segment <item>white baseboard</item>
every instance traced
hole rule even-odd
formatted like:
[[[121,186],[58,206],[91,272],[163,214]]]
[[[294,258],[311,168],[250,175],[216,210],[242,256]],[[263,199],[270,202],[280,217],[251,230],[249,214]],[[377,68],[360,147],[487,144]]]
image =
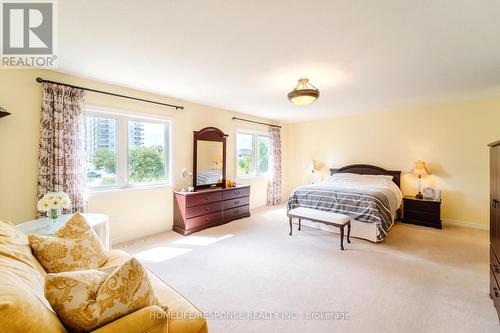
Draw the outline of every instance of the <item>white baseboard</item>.
[[[135,242],[142,241],[148,238],[156,235],[160,233],[163,233],[172,231],[174,229],[171,227],[169,228],[163,228],[154,232],[150,232],[143,234],[133,236],[117,238],[112,238],[111,241],[111,245],[125,245],[129,243],[133,243]]]
[[[250,210],[258,208],[264,207],[268,204],[264,203],[257,203],[259,204],[250,205]]]
[[[477,224],[460,221],[442,219],[443,226],[444,225],[449,225],[461,227],[477,229],[484,230],[489,230],[489,225],[485,224]]]

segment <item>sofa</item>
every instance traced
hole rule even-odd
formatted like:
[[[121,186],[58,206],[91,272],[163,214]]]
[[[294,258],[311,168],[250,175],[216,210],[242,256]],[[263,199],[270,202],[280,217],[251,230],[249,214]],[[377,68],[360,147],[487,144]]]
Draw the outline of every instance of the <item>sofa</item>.
[[[38,261],[33,255],[26,235],[7,222],[0,221],[0,331],[5,332],[21,332],[25,333],[54,332],[68,332],[62,324],[44,296],[44,281],[46,273]],[[169,306],[166,312],[158,306],[150,306],[139,310],[117,319],[93,331],[97,333],[116,332],[181,333],[208,333],[206,320],[201,312],[187,300],[155,275],[148,269],[148,274],[155,293],[161,303]],[[105,266],[113,266],[121,264],[130,257],[127,253],[117,250],[110,250]]]

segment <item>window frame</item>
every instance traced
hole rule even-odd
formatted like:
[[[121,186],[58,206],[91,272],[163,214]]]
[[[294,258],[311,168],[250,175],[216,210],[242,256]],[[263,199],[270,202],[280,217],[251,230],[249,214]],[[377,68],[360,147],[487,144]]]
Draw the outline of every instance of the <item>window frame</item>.
[[[259,137],[265,137],[271,140],[271,137],[269,133],[262,131],[255,130],[249,129],[239,128],[235,130],[235,179],[245,179],[262,177],[266,177],[269,172],[269,162],[268,165],[268,170],[265,172],[259,172],[258,168],[259,164],[259,155],[258,150],[259,142]],[[238,175],[238,134],[244,134],[253,136],[252,143],[253,163],[253,167],[254,173],[245,175]],[[270,155],[267,156],[270,158]]]
[[[117,184],[111,185],[90,186],[86,183],[89,193],[96,193],[116,190],[139,189],[145,189],[159,187],[167,187],[172,185],[172,177],[173,167],[172,150],[173,144],[172,140],[173,136],[173,121],[170,117],[134,112],[128,112],[124,110],[119,110],[107,109],[86,105],[84,115],[86,119],[87,116],[100,117],[114,119],[116,122],[116,170]],[[163,124],[165,132],[164,139],[164,148],[167,152],[164,157],[165,167],[166,167],[165,180],[155,182],[137,183],[131,183],[129,179],[129,122],[135,122]]]

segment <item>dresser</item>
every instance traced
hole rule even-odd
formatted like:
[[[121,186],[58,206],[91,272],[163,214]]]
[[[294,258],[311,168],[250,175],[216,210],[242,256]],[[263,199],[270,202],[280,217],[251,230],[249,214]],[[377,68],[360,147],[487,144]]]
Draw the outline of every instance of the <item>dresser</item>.
[[[490,256],[490,296],[496,309],[497,313],[500,319],[500,268],[499,260],[500,250],[500,214],[499,210],[500,190],[500,140],[489,145],[490,149],[490,250],[489,248]]]
[[[223,224],[238,219],[250,216],[249,206],[250,192],[250,185],[240,185],[235,187],[229,188],[206,189],[193,192],[174,192],[174,231],[183,235],[187,235],[211,227]]]
[[[416,199],[415,197],[405,196],[403,200],[403,222],[413,224],[437,228],[440,229],[442,228],[441,217],[441,201],[432,199]]]

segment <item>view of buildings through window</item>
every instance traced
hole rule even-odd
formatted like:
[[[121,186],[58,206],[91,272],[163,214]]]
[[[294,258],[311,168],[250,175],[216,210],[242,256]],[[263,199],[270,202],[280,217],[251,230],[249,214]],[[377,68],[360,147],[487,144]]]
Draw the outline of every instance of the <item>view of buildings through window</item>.
[[[116,158],[117,154],[117,124],[115,119],[102,117],[86,116],[86,141],[87,163],[87,178],[89,186],[93,187],[103,185],[117,185],[117,162]]]
[[[167,181],[167,169],[168,153],[167,149],[168,129],[168,123],[130,120],[126,117],[111,117],[88,115],[86,121],[87,180],[89,187],[152,183]],[[127,144],[127,156],[120,156],[119,144]],[[120,122],[126,122],[127,132],[119,136]],[[117,142],[119,138],[127,137],[127,141],[120,139],[124,142]],[[125,168],[120,161],[125,160],[126,170],[120,170]],[[119,174],[128,175],[123,177],[120,184]]]
[[[165,125],[158,123],[152,123],[133,121],[128,121],[129,138],[128,159],[128,178],[130,183],[158,182],[166,179],[165,148]]]

